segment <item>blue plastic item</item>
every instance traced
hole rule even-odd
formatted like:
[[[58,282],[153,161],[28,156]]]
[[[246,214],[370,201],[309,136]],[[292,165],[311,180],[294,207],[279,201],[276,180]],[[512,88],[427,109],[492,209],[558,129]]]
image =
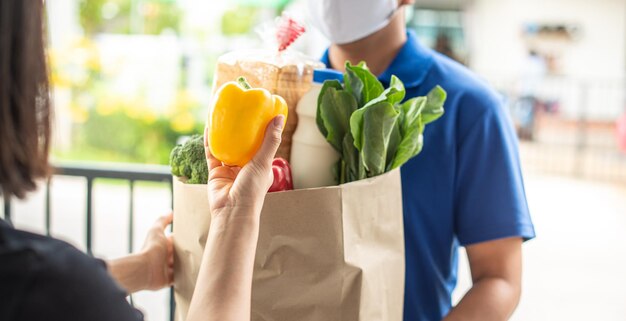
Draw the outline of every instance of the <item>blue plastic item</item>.
[[[327,80],[339,80],[337,81],[343,82],[343,74],[335,70],[329,69],[315,69],[314,71],[313,78],[313,82],[318,83],[322,83]]]

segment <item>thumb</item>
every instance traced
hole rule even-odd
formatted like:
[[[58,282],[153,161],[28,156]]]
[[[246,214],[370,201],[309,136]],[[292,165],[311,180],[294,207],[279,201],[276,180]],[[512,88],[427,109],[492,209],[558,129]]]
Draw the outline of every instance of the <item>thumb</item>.
[[[281,137],[283,126],[284,126],[285,118],[283,115],[278,115],[269,123],[266,129],[263,142],[261,146],[252,160],[253,165],[257,166],[261,168],[268,168],[270,167],[279,146],[281,142]]]
[[[171,211],[169,214],[159,217],[155,222],[153,226],[159,230],[165,230],[173,221],[173,214]]]

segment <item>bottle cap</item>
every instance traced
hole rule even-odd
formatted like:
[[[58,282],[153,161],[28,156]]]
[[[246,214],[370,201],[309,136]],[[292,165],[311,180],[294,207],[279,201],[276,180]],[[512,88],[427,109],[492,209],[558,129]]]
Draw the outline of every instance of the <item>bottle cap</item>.
[[[322,83],[326,80],[337,80],[341,82],[343,82],[343,74],[335,70],[331,69],[315,69],[314,71],[313,78],[313,82],[318,83]]]

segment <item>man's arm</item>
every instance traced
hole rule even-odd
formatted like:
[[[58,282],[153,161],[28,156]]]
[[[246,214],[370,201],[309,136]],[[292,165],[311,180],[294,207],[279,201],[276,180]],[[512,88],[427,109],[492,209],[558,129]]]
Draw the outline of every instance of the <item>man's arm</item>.
[[[443,321],[477,320],[484,321],[495,321],[508,320],[517,306],[521,292],[522,244],[521,238],[506,238],[467,246],[466,249],[469,261],[473,283],[472,287],[459,303]]]

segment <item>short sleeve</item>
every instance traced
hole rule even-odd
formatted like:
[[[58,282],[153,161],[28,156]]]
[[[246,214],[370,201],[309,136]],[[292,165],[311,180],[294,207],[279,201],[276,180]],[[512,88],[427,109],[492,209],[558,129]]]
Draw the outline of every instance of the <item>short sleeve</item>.
[[[102,262],[86,255],[68,245],[56,253],[54,259],[43,258],[39,270],[34,277],[18,315],[20,320],[45,320],[50,321],[54,320],[127,321],[138,321],[143,320],[143,315],[127,303],[125,293],[110,276]]]
[[[524,187],[518,151],[518,142],[501,100],[496,94],[486,89],[466,94],[460,107],[457,153],[456,157],[457,161],[455,180],[455,233],[461,245],[465,245],[510,237],[521,237],[526,240],[535,237],[534,228],[530,218]]]

